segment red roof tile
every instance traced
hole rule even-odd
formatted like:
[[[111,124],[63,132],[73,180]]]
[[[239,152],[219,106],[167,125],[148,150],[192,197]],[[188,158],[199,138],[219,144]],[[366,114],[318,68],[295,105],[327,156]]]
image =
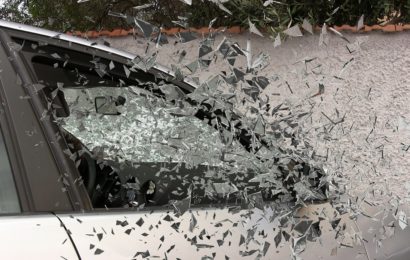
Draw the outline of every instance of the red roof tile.
[[[167,35],[174,35],[180,32],[190,31],[202,34],[207,34],[211,32],[222,31],[232,34],[237,34],[242,33],[247,30],[238,26],[234,26],[228,28],[222,27],[209,29],[208,27],[184,29],[176,27],[172,28],[164,29],[163,28],[161,32]],[[107,37],[120,37],[130,35],[134,33],[134,29],[115,29],[111,31],[106,30],[81,32],[80,31],[68,32],[66,34],[87,38],[96,38],[104,36]],[[385,26],[375,25],[370,26],[366,25],[359,32],[381,31],[386,32],[399,32],[405,30],[410,30],[410,24],[398,25],[390,24]],[[348,25],[344,25],[340,26],[333,26],[334,29],[338,31],[345,31],[358,32],[357,27]],[[316,25],[315,29],[320,31],[321,27],[317,26]]]

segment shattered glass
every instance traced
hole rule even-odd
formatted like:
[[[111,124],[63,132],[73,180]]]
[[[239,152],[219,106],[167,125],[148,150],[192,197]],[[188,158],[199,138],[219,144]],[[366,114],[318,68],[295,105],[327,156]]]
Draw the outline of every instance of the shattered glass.
[[[331,143],[339,139],[353,143],[351,134],[357,123],[369,127],[363,133],[363,150],[376,146],[382,157],[377,163],[388,164],[383,150],[388,141],[377,129],[381,124],[376,114],[352,122],[356,109],[348,104],[363,93],[351,95],[339,105],[338,94],[345,91],[346,72],[364,65],[357,62],[364,54],[368,36],[355,37],[342,33],[324,22],[317,36],[308,18],[292,22],[273,37],[270,45],[280,51],[286,48],[287,41],[302,39],[304,35],[301,29],[313,35],[316,47],[328,55],[332,52],[333,36],[346,53],[343,57],[332,56],[330,61],[339,64],[340,68],[326,62],[327,56],[312,56],[295,49],[285,58],[296,62],[286,67],[287,76],[277,76],[273,69],[283,70],[265,49],[254,47],[263,35],[254,21],[248,18],[249,31],[241,41],[215,34],[199,35],[189,29],[188,14],[175,18],[171,23],[188,30],[179,30],[173,37],[162,34],[162,27],[157,27],[140,18],[110,11],[108,15],[124,19],[135,28],[146,41],[145,55],[138,55],[124,64],[95,57],[86,64],[101,81],[91,84],[87,76],[77,72],[77,80],[71,84],[59,82],[50,93],[49,109],[62,108],[53,102],[63,93],[70,115],[55,119],[70,144],[66,153],[79,169],[86,168],[83,160],[89,156],[95,161],[98,172],[106,178],[92,187],[91,200],[99,202],[98,207],[113,208],[130,208],[139,212],[156,211],[158,206],[168,210],[161,218],[156,227],[169,224],[173,232],[181,232],[184,220],[190,234],[183,237],[197,250],[211,249],[202,259],[216,259],[214,248],[234,245],[241,257],[270,258],[276,250],[289,243],[291,259],[301,259],[311,243],[321,243],[326,229],[334,233],[336,244],[328,247],[328,256],[337,256],[345,248],[353,249],[373,239],[379,248],[383,248],[384,239],[392,237],[399,227],[402,231],[408,229],[408,214],[398,198],[391,196],[388,185],[371,183],[370,187],[360,195],[353,196],[349,189],[355,182],[359,183],[378,175],[376,163],[367,161],[367,156],[348,158],[356,163],[344,169],[346,155]],[[157,68],[161,52],[168,48],[180,48],[168,54],[176,64],[169,64],[169,73],[162,72],[146,81],[141,73],[152,74]],[[382,123],[400,133],[409,129],[405,116],[399,116],[394,120]],[[71,60],[58,52],[49,52],[55,70],[64,68]],[[140,232],[142,237],[150,237],[154,225],[147,224],[150,216],[145,215],[134,222],[140,228],[150,227],[149,231]],[[161,233],[159,248],[163,246],[165,258],[178,250],[178,244],[162,244],[167,238]],[[364,218],[382,224],[379,229],[359,230],[358,225]],[[232,14],[223,0],[210,0],[228,15]],[[351,171],[355,173],[358,167],[361,172],[348,181],[341,172]],[[93,255],[104,255],[105,249],[90,244]],[[410,144],[405,139],[397,151],[404,154],[409,150]],[[9,50],[20,52],[24,46],[10,42]],[[133,257],[150,257],[153,252],[140,250]],[[197,207],[219,209],[218,213],[198,212]],[[245,232],[230,235],[230,229],[240,226]],[[279,1],[265,1],[263,6],[284,5]],[[371,166],[365,171],[355,165],[360,161]],[[364,28],[364,15],[357,21],[357,30]],[[139,11],[150,7],[151,3],[132,7]],[[366,103],[373,96],[371,87],[366,92]],[[386,209],[374,213],[373,208],[386,204]],[[325,207],[305,212],[306,207],[311,209],[319,203]],[[127,227],[124,234],[132,236],[135,229]],[[188,82],[195,82],[190,90],[183,87]],[[125,228],[129,222],[119,221],[117,225]],[[216,18],[209,22],[209,30],[215,24]],[[408,201],[410,185],[405,182]],[[210,222],[215,230],[203,227]],[[100,232],[96,237],[100,242],[104,238]],[[30,47],[35,51],[41,47],[35,44]],[[199,78],[202,74],[208,76],[205,81]],[[180,0],[191,6],[193,1]],[[333,166],[329,172],[324,165]],[[237,240],[228,240],[233,235]],[[330,15],[339,11],[337,7]]]
[[[70,117],[63,119],[62,126],[68,131],[75,136],[91,150],[100,147],[104,147],[104,159],[116,160],[119,155],[118,150],[122,153],[122,160],[132,161],[153,162],[168,161],[179,162],[183,161],[190,162],[207,162],[211,164],[218,164],[218,159],[221,155],[222,143],[210,143],[205,140],[218,140],[218,133],[202,122],[189,116],[195,112],[195,108],[183,108],[175,107],[157,99],[143,96],[148,93],[132,91],[137,87],[130,86],[126,88],[101,88],[95,87],[82,92],[77,89],[71,89],[66,85],[64,92],[71,113]],[[120,107],[121,114],[117,116],[101,115],[94,112],[94,103],[89,101],[101,96],[110,96],[115,97],[122,96],[126,101],[124,106]],[[178,99],[178,94],[167,93],[168,99]],[[107,138],[105,134],[111,132],[111,136]]]
[[[303,35],[298,24],[295,25],[285,30],[284,33],[290,36],[295,37],[299,37],[303,36]]]

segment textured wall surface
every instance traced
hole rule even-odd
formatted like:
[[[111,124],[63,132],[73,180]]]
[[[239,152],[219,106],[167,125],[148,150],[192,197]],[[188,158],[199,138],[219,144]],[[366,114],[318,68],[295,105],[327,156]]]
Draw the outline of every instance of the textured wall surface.
[[[364,194],[368,191],[383,192],[391,192],[404,198],[408,195],[410,187],[409,173],[410,165],[410,47],[410,32],[389,34],[373,32],[366,34],[345,34],[348,42],[336,35],[328,33],[321,38],[319,34],[287,39],[281,46],[274,48],[272,39],[255,36],[251,37],[252,54],[254,58],[262,51],[270,55],[270,65],[261,73],[272,78],[271,83],[264,91],[273,107],[283,102],[299,110],[310,111],[311,115],[302,120],[304,139],[316,149],[316,158],[322,161],[330,174],[339,174],[347,179],[348,191],[354,194]],[[170,38],[170,43],[159,47],[158,61],[165,65],[178,64],[179,53],[184,50],[188,53],[179,66],[185,65],[198,58],[199,40],[177,44],[175,39]],[[132,37],[106,39],[114,47],[143,55],[147,48],[147,42]],[[229,67],[225,61],[217,60],[209,68],[196,75],[202,80],[221,71],[228,71]],[[225,36],[231,40],[238,42],[241,47],[246,49],[247,35]],[[246,66],[246,57],[239,57],[235,66]],[[216,37],[214,47],[217,47],[224,36],[220,35]],[[318,96],[319,84],[324,85],[324,92]],[[155,44],[150,43],[149,52],[155,50]]]

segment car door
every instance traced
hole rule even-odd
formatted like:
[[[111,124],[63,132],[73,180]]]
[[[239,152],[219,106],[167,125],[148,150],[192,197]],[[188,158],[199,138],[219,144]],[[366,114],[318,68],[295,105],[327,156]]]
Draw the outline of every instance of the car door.
[[[76,115],[64,119],[64,128],[76,136],[91,149],[96,151],[98,147],[109,147],[111,143],[119,144],[122,148],[123,159],[132,160],[135,156],[146,162],[126,165],[113,161],[116,156],[106,163],[116,168],[121,178],[133,176],[142,184],[150,180],[163,190],[158,196],[152,196],[152,200],[161,205],[174,205],[170,207],[158,207],[148,206],[115,212],[105,210],[88,214],[59,215],[72,233],[77,246],[86,258],[121,259],[153,257],[177,259],[207,258],[211,259],[238,258],[253,259],[257,256],[268,259],[275,257],[286,259],[291,255],[290,247],[282,246],[277,249],[274,245],[275,237],[280,233],[284,241],[288,238],[286,228],[281,229],[273,220],[279,213],[272,209],[246,209],[233,205],[224,207],[210,206],[203,202],[197,204],[194,199],[202,196],[192,188],[190,195],[171,196],[173,192],[186,191],[197,175],[202,181],[207,179],[202,173],[206,167],[180,167],[177,172],[172,170],[172,164],[164,162],[164,153],[171,160],[179,158],[180,153],[165,146],[156,147],[153,143],[147,144],[145,140],[156,139],[156,125],[170,125],[161,129],[161,136],[168,136],[167,131],[176,131],[181,127],[190,133],[184,136],[185,146],[196,146],[208,164],[223,146],[218,141],[218,135],[195,117],[185,121],[179,117],[172,123],[165,113],[160,117],[157,111],[162,109],[161,104],[155,103],[156,109],[148,110],[145,96],[132,97],[126,90],[95,86],[83,92],[76,88],[66,86],[64,93],[71,113]],[[79,116],[97,109],[96,101],[100,97],[106,102],[120,96],[126,101],[121,109],[111,105],[104,108],[104,114],[91,113],[84,117]],[[317,244],[310,247],[305,254],[305,259],[313,259],[319,255],[327,255],[325,248],[332,244],[332,232],[323,235],[326,245],[322,249]],[[358,259],[367,257],[360,244],[359,248],[339,251],[338,257],[348,257],[360,253]],[[219,193],[229,193],[229,187],[216,178],[208,178],[213,182],[210,186],[217,190],[220,185]],[[191,162],[196,158],[194,150],[190,149],[190,155],[183,158]],[[178,201],[171,203],[169,196]],[[125,113],[131,121],[126,123]],[[151,113],[157,115],[153,121]],[[104,137],[104,133],[110,133],[109,137]],[[133,122],[139,122],[137,129]],[[212,140],[211,146],[206,140]],[[128,140],[135,140],[136,145]],[[123,118],[119,113],[125,114]],[[199,129],[194,126],[199,125]]]
[[[301,229],[304,234],[296,239],[290,237],[291,230],[285,227],[288,211],[282,211],[280,207],[256,207],[246,208],[236,205],[217,206],[190,205],[190,201],[182,199],[166,207],[142,207],[138,200],[135,205],[123,205],[115,207],[96,207],[92,210],[84,205],[69,212],[55,213],[67,229],[81,257],[85,259],[140,259],[149,257],[171,259],[231,259],[244,258],[285,259],[292,255],[291,242],[300,253],[304,251],[304,245],[312,238],[306,234],[314,232],[311,225],[306,226],[304,217],[300,216],[295,224],[308,227]],[[67,118],[67,108],[64,102],[69,91],[77,86],[77,91],[87,93],[87,88],[93,84],[101,89],[107,87],[106,81],[112,83],[112,79],[101,79],[107,69],[121,71],[123,76],[115,79],[116,84],[127,84],[129,69],[126,58],[103,52],[90,43],[80,44],[74,40],[65,40],[60,37],[48,37],[9,29],[11,41],[18,50],[17,56],[21,58],[31,81],[39,84],[41,89],[51,88],[48,94],[57,102],[48,104],[54,109],[55,117]],[[305,259],[316,259],[322,255],[325,260],[329,255],[329,249],[337,246],[337,242],[331,239],[332,233],[324,233],[323,245],[317,244],[306,249],[304,253]],[[105,124],[117,121],[108,119],[124,112],[120,107],[121,103],[118,93],[102,94],[103,103],[109,101],[114,103],[104,107],[110,112],[99,116],[106,119]],[[366,259],[366,253],[360,244],[348,250],[339,250],[337,258],[347,258]],[[99,95],[87,95],[91,97],[82,104],[76,96],[69,102],[93,108],[93,113],[97,114],[97,99]],[[92,196],[86,192],[86,186],[90,183],[91,175],[87,175],[86,185],[71,185],[81,195],[82,201],[93,200]],[[67,144],[61,144],[60,149],[70,156],[80,169],[82,161],[76,159],[87,153],[84,149],[79,153],[74,153],[67,149]],[[143,73],[139,71],[136,77],[141,83],[157,81],[152,74]],[[96,136],[82,139],[80,143],[94,142],[99,140]],[[79,118],[90,118],[88,114],[80,110]],[[219,185],[223,193],[230,192],[228,187]],[[252,204],[257,204],[260,197],[257,193]],[[88,128],[79,121],[79,129]],[[110,137],[116,134],[112,131],[104,135]],[[79,143],[75,141],[69,148],[73,148]],[[128,171],[127,167],[119,168],[124,172]],[[132,166],[130,171],[141,169]],[[184,171],[189,174],[189,166]],[[118,112],[110,109],[117,107]],[[75,126],[68,130],[75,131]],[[114,169],[116,165],[108,165]],[[174,177],[180,176],[175,172]]]
[[[11,47],[1,36],[0,57],[0,204],[0,241],[1,245],[0,258],[5,259],[77,259],[80,258],[68,233],[59,218],[52,213],[57,211],[72,210],[73,208],[66,193],[62,191],[63,184],[57,181],[60,173],[57,169],[40,124],[34,114],[29,96],[25,89],[17,68],[11,64],[12,56],[10,52]],[[0,28],[0,35],[4,36],[4,31]]]

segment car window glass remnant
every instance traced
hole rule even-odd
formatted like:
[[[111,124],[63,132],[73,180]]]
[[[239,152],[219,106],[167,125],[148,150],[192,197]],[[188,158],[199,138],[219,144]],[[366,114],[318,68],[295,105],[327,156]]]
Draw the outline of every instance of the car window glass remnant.
[[[19,199],[17,193],[10,164],[7,152],[4,141],[4,137],[0,128],[0,214],[20,213]]]
[[[86,89],[70,88],[66,86],[63,91],[70,110],[70,116],[59,120],[63,128],[78,138],[89,150],[102,149],[104,160],[143,162],[183,162],[197,165],[202,163],[211,164],[218,164],[223,146],[219,138],[219,133],[204,122],[194,117],[173,115],[176,107],[155,96],[147,96],[137,92],[138,88],[132,86],[120,88],[110,87],[95,87]]]

